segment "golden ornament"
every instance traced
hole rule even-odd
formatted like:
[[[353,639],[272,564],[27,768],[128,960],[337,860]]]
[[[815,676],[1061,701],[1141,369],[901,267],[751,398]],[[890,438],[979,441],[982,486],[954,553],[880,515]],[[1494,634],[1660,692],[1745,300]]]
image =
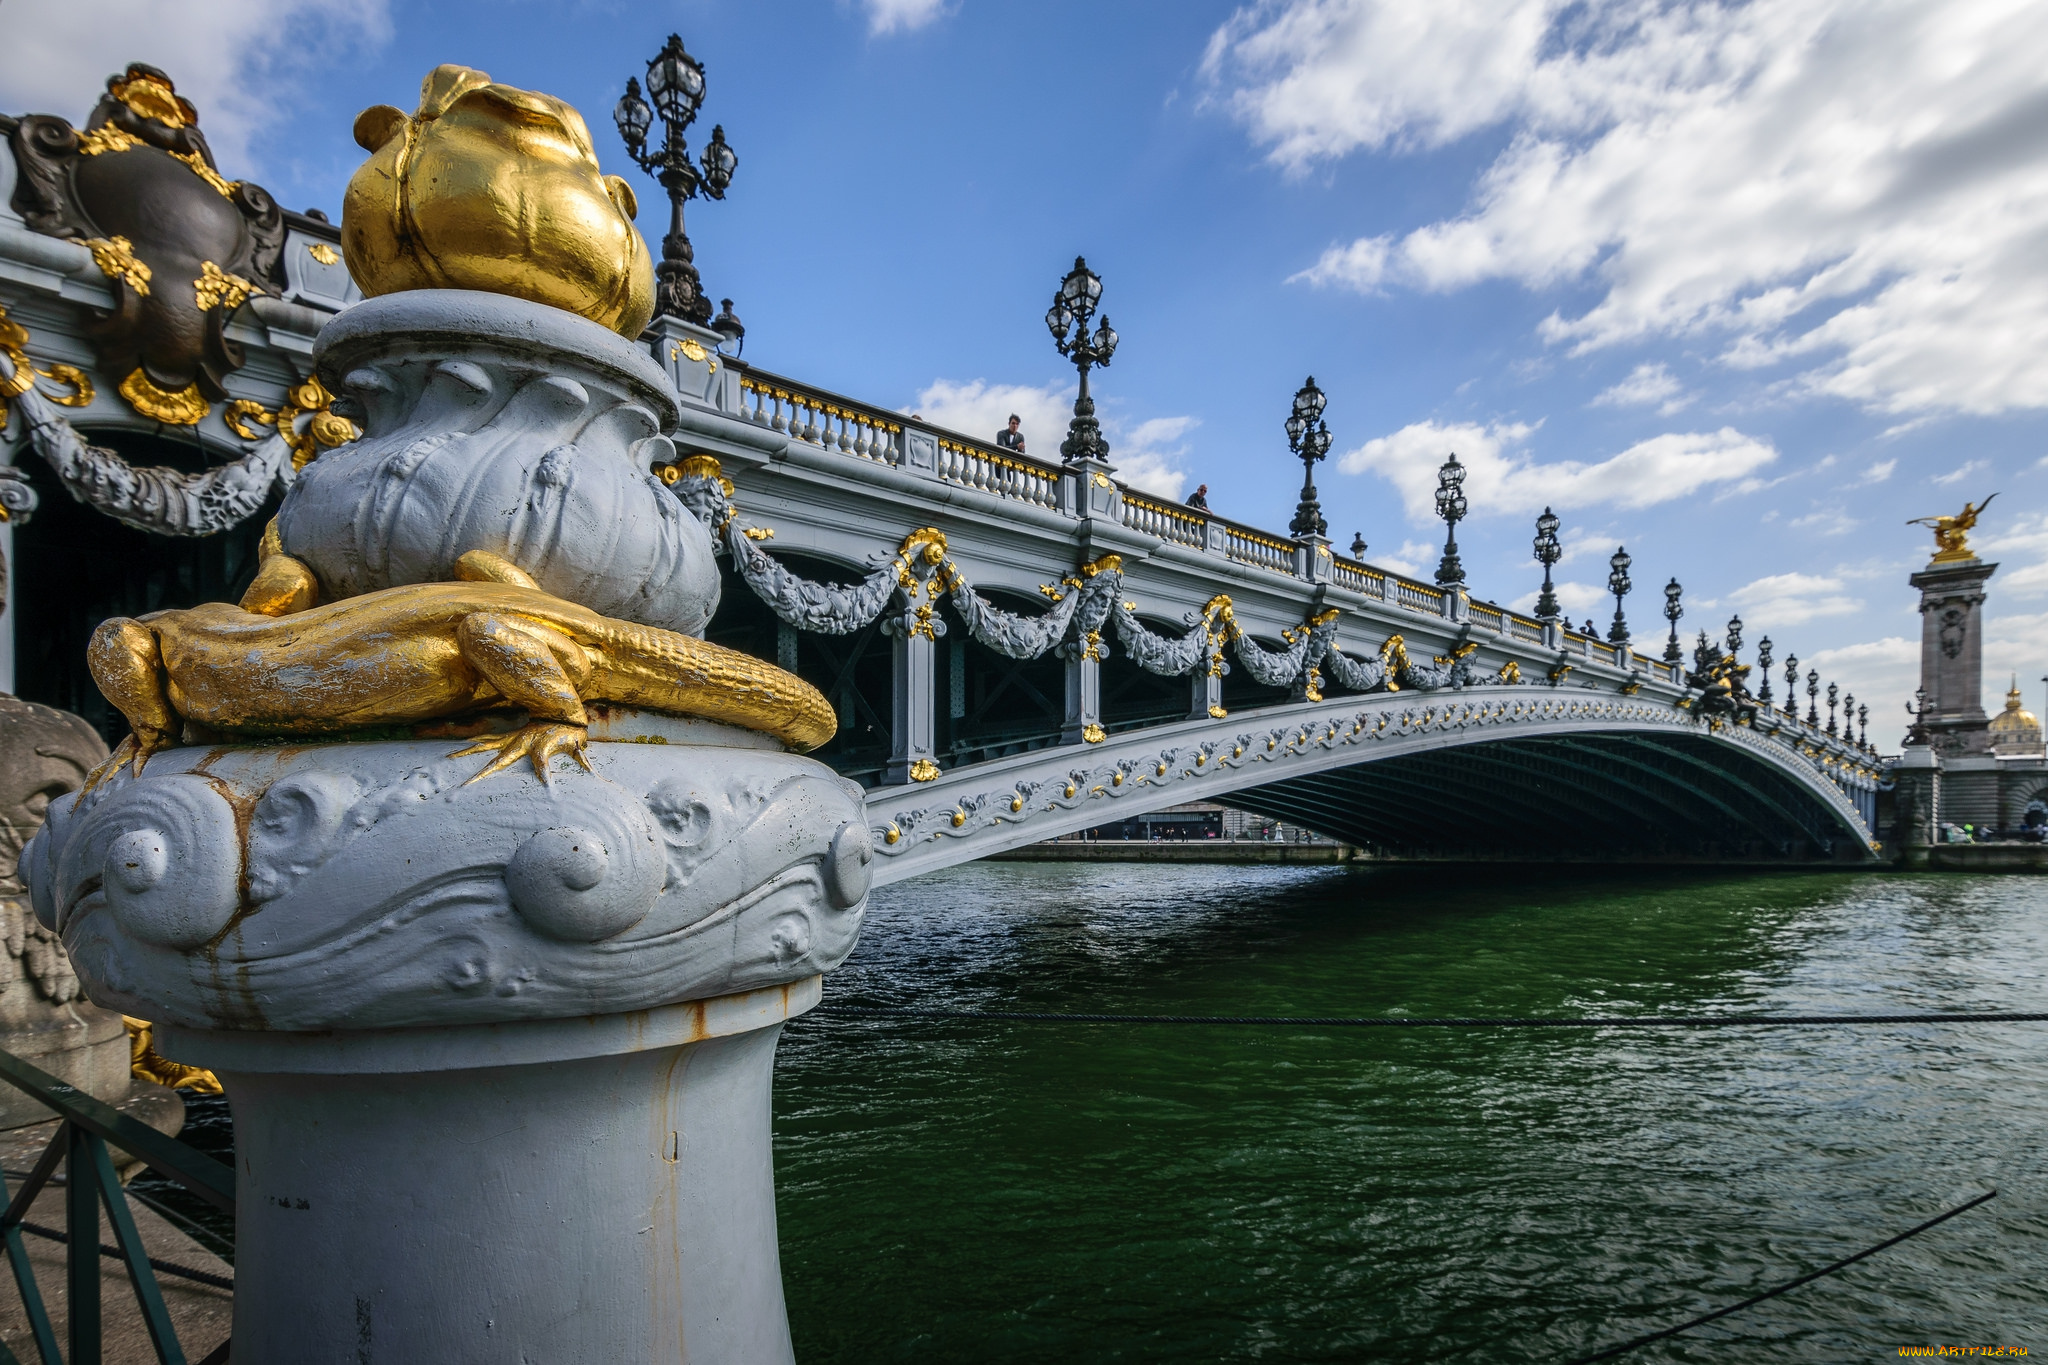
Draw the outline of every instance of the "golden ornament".
[[[581,756],[587,740],[585,701],[601,701],[714,720],[769,734],[798,749],[813,749],[836,733],[836,715],[822,694],[798,677],[750,656],[674,632],[610,618],[541,591],[528,574],[497,555],[474,550],[457,560],[457,582],[405,585],[316,606],[318,584],[305,564],[284,554],[269,555],[239,606],[218,602],[105,621],[94,634],[87,658],[97,686],[130,723],[132,733],[87,784],[90,788],[131,758],[139,771],[147,756],[178,741],[188,721],[228,733],[257,736],[325,735],[449,718],[505,705],[524,709],[528,722],[512,733],[487,736],[450,756],[497,754],[472,782],[528,757],[542,777],[553,755]]]
[[[120,383],[117,390],[137,412],[170,425],[195,425],[211,412],[211,403],[200,394],[196,381],[180,391],[168,391],[155,384],[141,368],[137,368]]]
[[[557,98],[496,83],[481,71],[447,63],[424,79],[419,107],[411,117],[387,104],[366,109],[355,121],[355,140],[373,154],[352,177],[343,203],[343,250],[352,274],[369,297],[422,288],[462,288],[505,294],[564,309],[636,338],[653,314],[653,264],[634,223],[636,196],[623,178],[602,175],[586,125],[577,110]]]

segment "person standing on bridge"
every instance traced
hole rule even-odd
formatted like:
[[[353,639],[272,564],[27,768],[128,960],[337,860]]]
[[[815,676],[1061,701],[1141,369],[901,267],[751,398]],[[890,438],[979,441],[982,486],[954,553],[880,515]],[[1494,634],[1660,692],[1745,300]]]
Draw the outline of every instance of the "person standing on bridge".
[[[1204,482],[1185,500],[1187,506],[1207,511],[1209,506],[1207,499],[1207,486]]]
[[[999,448],[1021,454],[1026,454],[1026,443],[1021,431],[1021,418],[1014,413],[1009,416],[1006,428],[997,434],[996,443]]]

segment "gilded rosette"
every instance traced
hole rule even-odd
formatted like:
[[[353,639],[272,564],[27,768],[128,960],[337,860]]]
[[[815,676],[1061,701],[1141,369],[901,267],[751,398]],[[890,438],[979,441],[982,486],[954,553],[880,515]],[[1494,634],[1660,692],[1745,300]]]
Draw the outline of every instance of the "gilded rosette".
[[[490,81],[485,72],[443,64],[424,79],[419,107],[411,117],[390,106],[374,106],[357,117],[354,136],[373,155],[352,177],[343,206],[343,246],[349,269],[367,296],[430,288],[470,289],[505,294],[567,310],[633,338],[642,331],[653,313],[653,269],[648,249],[633,224],[636,199],[623,178],[601,174],[586,125],[575,109],[557,98]]]

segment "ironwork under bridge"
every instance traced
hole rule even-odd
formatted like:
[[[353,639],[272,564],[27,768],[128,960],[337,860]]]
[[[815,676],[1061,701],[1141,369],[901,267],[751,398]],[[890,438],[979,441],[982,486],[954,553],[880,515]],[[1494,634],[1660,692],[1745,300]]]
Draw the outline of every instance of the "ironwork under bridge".
[[[1872,858],[1880,762],[1868,748],[1772,707],[1714,713],[1685,667],[1342,556],[1321,535],[1280,536],[1129,488],[1102,459],[1047,464],[719,355],[717,334],[664,316],[644,338],[678,392],[675,458],[655,470],[722,534],[727,581],[711,639],[779,661],[820,687],[839,709],[840,732],[817,756],[866,787],[883,883],[1187,800],[1220,798],[1395,855],[1450,858],[1854,861]],[[134,406],[95,365],[92,322],[112,307],[111,285],[85,245],[32,231],[0,213],[0,303],[25,330],[28,357],[86,378],[66,416],[117,460],[190,469],[250,458],[256,435],[235,412],[286,415],[327,396],[308,392],[315,334],[358,295],[336,261],[333,225],[290,214],[270,294],[253,296],[223,326],[241,361],[222,381],[235,403],[175,429]],[[84,635],[104,616],[237,595],[254,567],[253,545],[291,474],[229,525],[164,535],[139,512],[95,503],[117,480],[57,476],[14,434],[8,484],[33,494],[0,536],[14,569],[0,658],[24,695],[114,722],[83,672]]]

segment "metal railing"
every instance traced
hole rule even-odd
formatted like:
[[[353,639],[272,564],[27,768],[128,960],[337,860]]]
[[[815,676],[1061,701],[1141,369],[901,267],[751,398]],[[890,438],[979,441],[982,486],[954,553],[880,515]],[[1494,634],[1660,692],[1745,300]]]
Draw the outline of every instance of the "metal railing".
[[[1121,499],[1122,523],[1129,527],[1166,540],[1200,549],[1207,547],[1207,519],[1196,512],[1179,505],[1153,499],[1125,486]]]
[[[145,1249],[108,1150],[109,1142],[231,1216],[235,1209],[234,1169],[124,1114],[11,1054],[0,1050],[0,1079],[33,1097],[62,1122],[35,1166],[14,1190],[0,1224],[0,1235],[42,1365],[100,1365],[103,1322],[99,1261],[105,1256],[124,1263],[157,1359],[163,1365],[185,1365],[189,1359],[176,1337],[157,1279],[157,1271],[231,1288],[233,1282],[152,1259]],[[65,1295],[68,1349],[61,1350],[22,1238],[24,1232],[67,1243]],[[65,1229],[61,1232],[26,1222],[31,1207],[43,1189],[61,1186],[65,1194]],[[222,1342],[199,1365],[227,1365],[230,1344]],[[116,1240],[112,1247],[100,1243],[102,1208]],[[18,1365],[18,1358],[0,1343],[0,1365]]]

